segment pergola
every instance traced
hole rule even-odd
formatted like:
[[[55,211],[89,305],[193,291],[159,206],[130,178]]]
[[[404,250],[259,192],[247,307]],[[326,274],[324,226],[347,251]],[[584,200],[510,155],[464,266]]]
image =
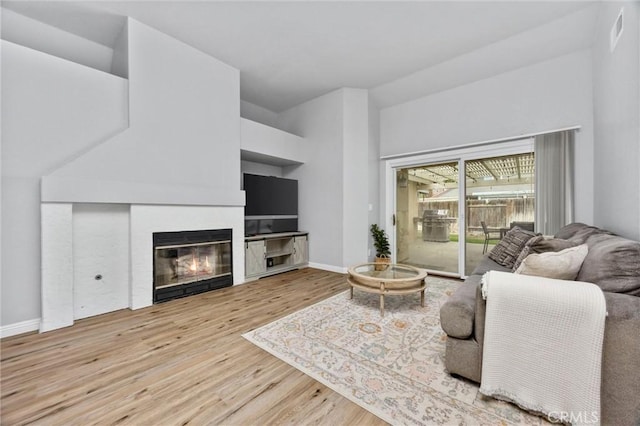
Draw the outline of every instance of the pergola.
[[[487,187],[497,185],[508,185],[531,184],[534,177],[535,165],[534,152],[521,154],[475,160],[467,160],[465,173],[467,187]],[[407,169],[409,180],[419,183],[421,190],[429,190],[434,193],[442,192],[447,189],[458,188],[459,175],[458,164],[454,162],[423,166]]]

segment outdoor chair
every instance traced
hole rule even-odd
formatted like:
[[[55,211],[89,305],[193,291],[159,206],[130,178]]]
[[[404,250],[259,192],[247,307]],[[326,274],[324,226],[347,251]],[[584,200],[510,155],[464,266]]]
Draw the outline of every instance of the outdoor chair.
[[[481,225],[485,236],[485,239],[483,249],[483,254],[485,254],[488,248],[489,243],[492,241],[499,241],[501,240],[500,231],[498,230],[489,230],[486,225],[485,221],[481,221]],[[496,233],[499,235],[492,238],[491,234]]]

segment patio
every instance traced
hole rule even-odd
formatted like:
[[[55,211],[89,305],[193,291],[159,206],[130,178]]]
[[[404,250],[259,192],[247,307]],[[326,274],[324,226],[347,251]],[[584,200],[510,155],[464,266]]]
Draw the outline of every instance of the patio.
[[[417,238],[409,244],[408,255],[405,259],[399,259],[399,262],[422,268],[453,273],[457,273],[458,269],[458,258],[459,242],[455,241],[443,242],[434,242],[424,241],[420,238]],[[483,256],[483,243],[469,243],[466,248],[466,274],[470,273],[480,261]],[[496,244],[489,244],[488,253]]]

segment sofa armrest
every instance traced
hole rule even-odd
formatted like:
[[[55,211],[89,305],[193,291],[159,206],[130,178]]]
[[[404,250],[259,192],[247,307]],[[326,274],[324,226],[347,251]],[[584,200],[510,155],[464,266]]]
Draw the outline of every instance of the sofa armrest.
[[[440,312],[441,326],[447,335],[453,337],[461,339],[467,339],[473,334],[476,300],[476,290],[480,277],[472,276],[462,283],[441,307]]]
[[[486,300],[482,296],[482,286],[479,280],[476,286],[476,303],[475,310],[476,312],[474,320],[474,336],[479,346],[480,351],[480,362],[482,362],[482,358],[484,337],[485,326],[486,306]]]

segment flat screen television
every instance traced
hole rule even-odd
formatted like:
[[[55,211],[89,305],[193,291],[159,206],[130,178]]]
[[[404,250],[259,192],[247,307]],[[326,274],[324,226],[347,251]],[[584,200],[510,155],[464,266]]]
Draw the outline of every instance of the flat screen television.
[[[245,234],[249,235],[278,232],[292,232],[297,231],[298,201],[298,180],[267,176],[257,175],[245,173],[243,177],[243,185],[246,197],[245,214]]]

